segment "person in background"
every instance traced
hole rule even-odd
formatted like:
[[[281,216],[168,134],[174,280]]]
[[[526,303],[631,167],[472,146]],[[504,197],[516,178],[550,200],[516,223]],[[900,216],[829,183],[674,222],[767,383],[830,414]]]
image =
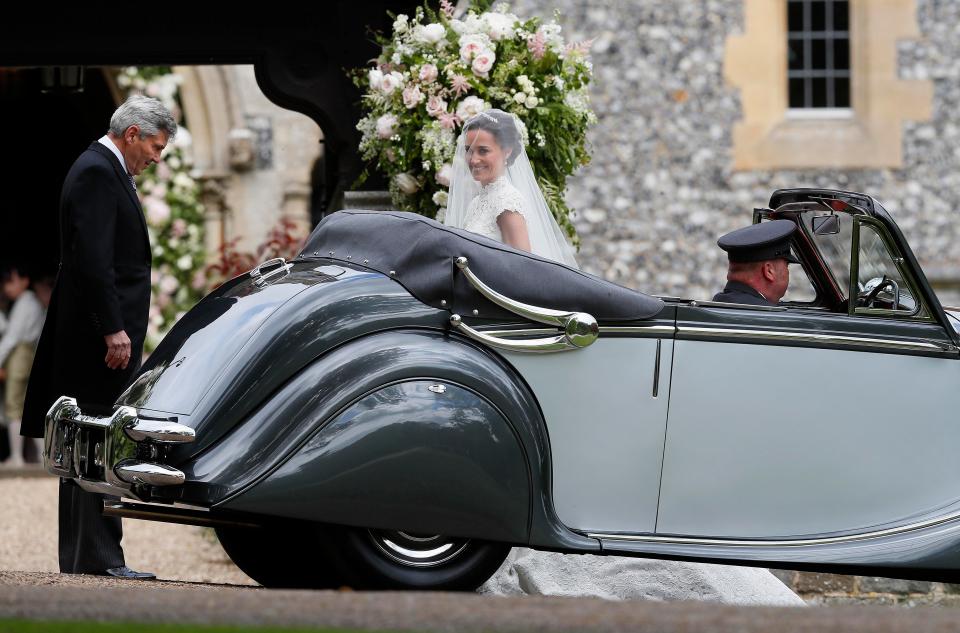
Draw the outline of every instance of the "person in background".
[[[4,417],[9,439],[10,457],[2,464],[20,468],[24,463],[23,443],[20,432],[26,389],[38,339],[43,325],[45,310],[31,288],[30,277],[21,266],[13,266],[1,272],[2,292],[12,303],[8,322],[0,340],[0,378],[4,386]],[[39,438],[30,438],[37,445],[37,455],[41,453]]]

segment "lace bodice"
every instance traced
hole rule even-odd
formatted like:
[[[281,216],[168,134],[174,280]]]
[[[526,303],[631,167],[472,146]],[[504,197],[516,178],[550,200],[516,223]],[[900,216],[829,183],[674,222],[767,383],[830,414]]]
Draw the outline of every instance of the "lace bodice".
[[[501,232],[497,220],[501,213],[508,210],[524,214],[521,194],[505,177],[501,177],[486,185],[482,185],[480,191],[469,203],[464,228],[469,231],[503,242]]]

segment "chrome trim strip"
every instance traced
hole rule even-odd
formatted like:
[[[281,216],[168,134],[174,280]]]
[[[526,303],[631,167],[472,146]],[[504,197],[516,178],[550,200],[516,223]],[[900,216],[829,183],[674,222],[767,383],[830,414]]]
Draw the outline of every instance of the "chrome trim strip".
[[[661,335],[672,336],[676,333],[676,326],[651,325],[649,326],[599,326],[599,335],[616,333],[635,334]],[[474,329],[488,335],[501,337],[514,335],[515,336],[552,335],[560,333],[559,329],[545,328],[503,329],[485,329],[485,325]]]
[[[652,325],[646,326],[600,326],[600,334],[609,333],[658,334],[662,334],[672,336],[677,332],[676,326]]]
[[[518,339],[514,340],[499,338],[477,330],[463,323],[459,315],[451,315],[450,321],[451,325],[472,339],[495,348],[518,352],[541,353],[564,351],[572,349],[578,349],[567,342],[566,334],[558,334],[550,338],[530,339]]]
[[[542,339],[518,340],[500,339],[480,332],[464,323],[460,315],[454,313],[450,318],[451,326],[477,341],[503,349],[524,352],[551,352],[577,349],[586,347],[595,342],[599,335],[599,328],[596,320],[592,315],[581,312],[565,312],[522,303],[497,292],[485,284],[470,270],[467,257],[455,257],[454,263],[474,288],[483,296],[497,305],[513,313],[532,321],[560,327],[562,331],[559,335]]]
[[[490,336],[500,337],[509,336],[530,336],[555,335],[560,333],[560,330],[555,328],[537,328],[515,329],[486,329],[483,327],[476,327],[475,330]]]
[[[745,547],[788,547],[822,545],[853,542],[885,537],[934,527],[960,519],[960,511],[941,517],[898,527],[845,536],[797,539],[768,540],[756,539],[726,539],[703,537],[686,537],[597,533],[587,533],[588,537],[608,540],[683,545],[699,545]]]
[[[707,328],[680,326],[676,329],[678,334],[692,334],[709,338],[734,338],[784,340],[819,343],[829,343],[843,345],[894,349],[899,350],[932,351],[944,353],[957,353],[957,348],[951,345],[920,341],[903,341],[892,339],[885,339],[866,337],[859,337],[825,334],[819,334],[764,330],[750,330],[723,328]]]

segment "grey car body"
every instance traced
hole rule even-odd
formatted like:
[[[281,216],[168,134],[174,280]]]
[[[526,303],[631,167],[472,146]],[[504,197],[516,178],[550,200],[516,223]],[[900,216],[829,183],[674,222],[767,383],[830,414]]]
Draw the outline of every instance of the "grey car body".
[[[949,580],[960,566],[960,467],[952,452],[960,431],[951,413],[960,371],[956,322],[940,305],[896,223],[875,199],[852,191],[779,190],[753,220],[789,219],[799,224],[793,244],[811,288],[808,299],[765,308],[644,295],[409,213],[339,212],[320,223],[296,260],[267,262],[208,295],[170,332],[120,399],[111,418],[86,417],[65,394],[48,415],[45,459],[49,472],[76,479],[82,487],[135,499],[107,507],[111,514],[216,526],[229,555],[255,578],[268,585],[468,588],[482,583],[513,544],[565,552],[631,555]],[[311,564],[325,571],[294,577],[264,541],[278,547],[322,543]]]

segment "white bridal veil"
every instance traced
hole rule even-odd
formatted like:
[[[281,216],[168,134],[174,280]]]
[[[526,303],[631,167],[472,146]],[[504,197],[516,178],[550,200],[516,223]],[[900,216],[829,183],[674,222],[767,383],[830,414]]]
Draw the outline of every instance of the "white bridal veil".
[[[473,129],[483,129],[491,132],[495,139],[509,139],[501,142],[512,146],[500,148],[512,152],[504,173],[510,184],[521,193],[523,207],[522,214],[526,222],[532,253],[577,268],[573,247],[568,242],[550,210],[538,185],[523,145],[519,122],[514,115],[497,109],[492,109],[477,114],[466,122],[457,143],[445,220],[445,224],[465,229],[471,200],[480,192],[480,185],[472,176],[467,162],[465,142],[467,132]]]

